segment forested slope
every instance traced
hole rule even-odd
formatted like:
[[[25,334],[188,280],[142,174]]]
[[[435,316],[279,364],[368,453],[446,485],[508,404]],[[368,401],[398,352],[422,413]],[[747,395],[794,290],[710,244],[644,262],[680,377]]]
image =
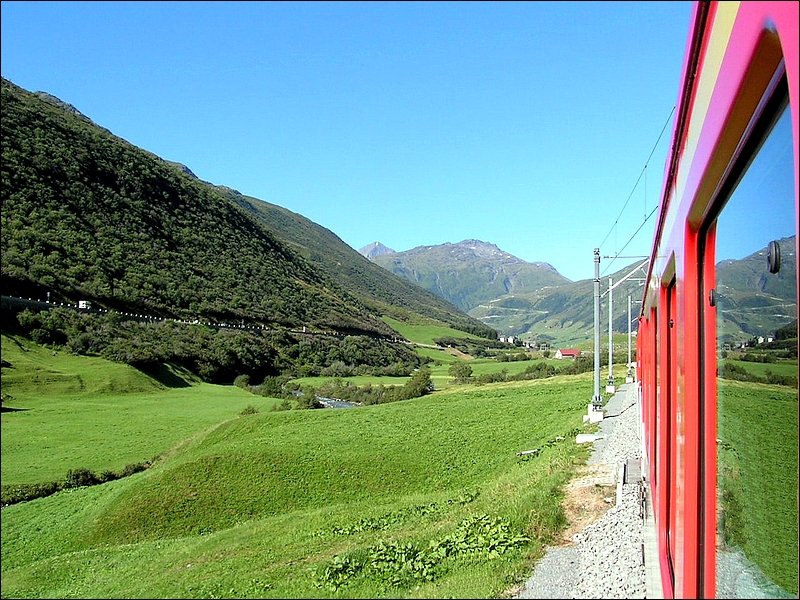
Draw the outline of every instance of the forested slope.
[[[195,179],[175,166],[110,134],[81,115],[2,80],[2,293],[43,296],[49,290],[54,298],[94,300],[97,304],[114,308],[133,308],[165,316],[245,321],[250,324],[315,327],[391,335],[391,331],[371,309],[267,231],[256,219],[210,186]]]

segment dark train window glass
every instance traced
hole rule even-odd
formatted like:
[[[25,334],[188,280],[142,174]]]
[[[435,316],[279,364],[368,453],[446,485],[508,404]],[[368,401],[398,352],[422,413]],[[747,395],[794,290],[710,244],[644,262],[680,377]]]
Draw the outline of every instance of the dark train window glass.
[[[716,229],[715,290],[717,313],[717,476],[716,597],[739,598],[767,598],[798,597],[798,368],[797,345],[796,224],[791,120],[789,110],[784,107],[718,216]]]

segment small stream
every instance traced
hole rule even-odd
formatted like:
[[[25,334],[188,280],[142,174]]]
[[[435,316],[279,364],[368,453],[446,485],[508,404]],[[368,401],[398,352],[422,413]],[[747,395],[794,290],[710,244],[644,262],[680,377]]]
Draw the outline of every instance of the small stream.
[[[339,409],[346,408],[355,408],[361,405],[358,403],[350,402],[327,397],[316,396],[315,398],[326,408],[335,408]]]

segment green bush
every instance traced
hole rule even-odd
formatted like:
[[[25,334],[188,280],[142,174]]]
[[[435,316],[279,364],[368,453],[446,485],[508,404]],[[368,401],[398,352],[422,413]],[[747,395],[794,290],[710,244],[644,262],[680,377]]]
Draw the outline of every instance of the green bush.
[[[250,383],[250,376],[247,374],[239,374],[234,380],[234,385],[243,389],[247,389]]]
[[[145,470],[150,467],[150,463],[146,462],[142,462],[138,463],[133,463],[126,465],[120,475],[120,477],[126,477]]]
[[[63,483],[56,481],[33,484],[22,484],[10,486],[2,486],[2,505],[4,506],[48,496],[65,489],[96,485],[116,480],[144,470],[150,466],[150,462],[130,463],[119,473],[109,470],[105,470],[99,476],[87,468],[79,468],[69,470]]]
[[[64,488],[72,488],[95,485],[100,482],[97,476],[90,470],[86,468],[79,468],[68,471],[66,479],[64,484]]]
[[[1,501],[3,507],[20,502],[27,501],[48,496],[53,494],[62,489],[61,482],[52,481],[43,483],[11,485],[9,486],[4,485],[0,490]]]
[[[456,362],[451,365],[448,370],[449,375],[453,378],[456,383],[467,383],[472,377],[473,369],[469,364],[462,362]]]
[[[393,587],[405,587],[417,581],[433,581],[445,568],[443,561],[461,556],[478,554],[493,558],[501,555],[528,542],[529,538],[513,531],[510,523],[505,519],[484,514],[474,516],[462,521],[451,535],[424,545],[408,541],[404,542],[380,540],[365,552],[357,551],[345,556],[337,555],[317,571],[317,585],[336,592],[357,577],[364,575],[378,577]]]

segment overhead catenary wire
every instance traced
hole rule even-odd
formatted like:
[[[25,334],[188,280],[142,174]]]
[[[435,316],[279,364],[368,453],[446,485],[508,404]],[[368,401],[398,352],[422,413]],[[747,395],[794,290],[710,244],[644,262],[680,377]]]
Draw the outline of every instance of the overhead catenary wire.
[[[606,273],[608,269],[627,247],[630,243],[658,209],[658,205],[656,205],[646,217],[633,234],[629,238],[623,247],[612,257],[610,262],[606,266],[604,270],[601,275]]]
[[[616,218],[598,247],[602,247],[608,239],[611,234],[614,233],[616,242],[616,229],[623,214],[641,181],[646,175],[647,168],[652,157],[675,111],[675,106],[673,106],[660,132],[630,193]],[[616,254],[617,257],[631,241],[649,219],[655,211],[654,208],[648,215],[646,209],[646,177],[645,180],[645,214],[643,222],[625,244]]]

